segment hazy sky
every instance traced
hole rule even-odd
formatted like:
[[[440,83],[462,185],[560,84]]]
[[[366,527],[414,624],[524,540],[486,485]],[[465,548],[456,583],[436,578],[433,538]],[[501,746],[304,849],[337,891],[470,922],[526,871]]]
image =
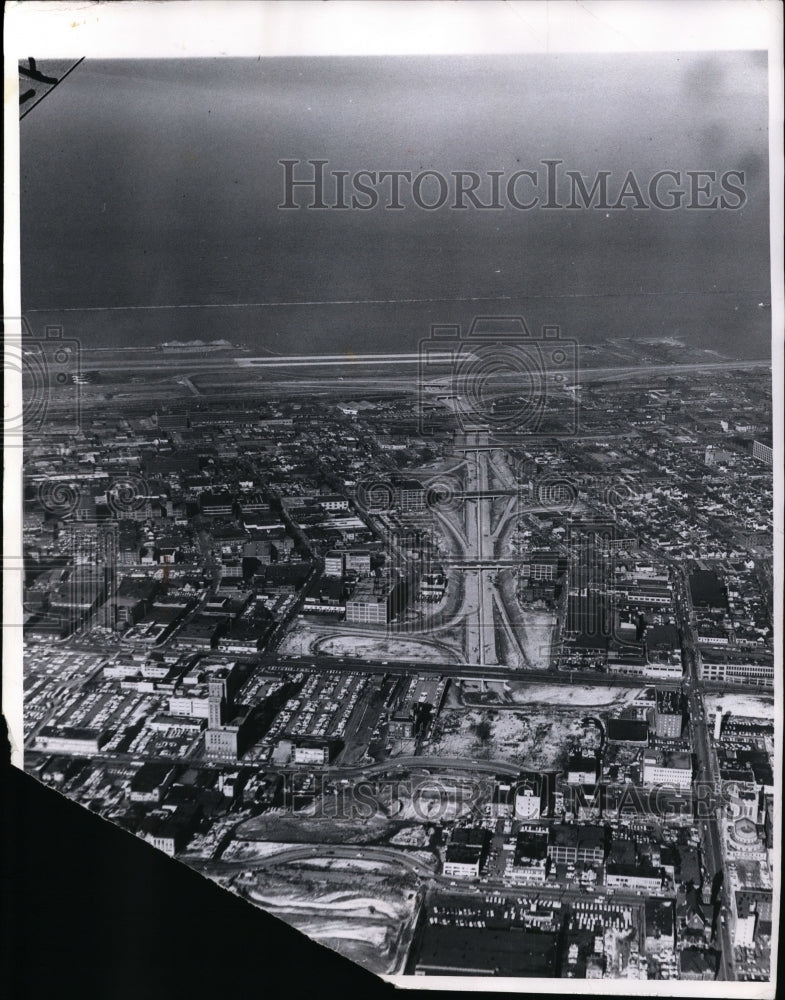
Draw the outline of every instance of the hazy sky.
[[[21,122],[23,306],[28,311],[96,307],[351,301],[351,306],[259,306],[251,309],[159,310],[63,314],[64,322],[87,343],[224,336],[281,350],[412,349],[432,322],[468,322],[473,312],[523,312],[533,323],[558,323],[577,339],[681,333],[689,342],[760,357],[769,349],[769,299],[766,56],[762,53],[636,55],[153,61],[86,61]],[[325,158],[335,170],[541,171],[543,159],[554,158],[590,177],[609,169],[612,199],[629,169],[645,184],[658,170],[744,170],[747,201],[742,210],[515,211],[423,211],[410,204],[404,211],[283,211],[283,159]],[[399,304],[362,305],[370,298]]]

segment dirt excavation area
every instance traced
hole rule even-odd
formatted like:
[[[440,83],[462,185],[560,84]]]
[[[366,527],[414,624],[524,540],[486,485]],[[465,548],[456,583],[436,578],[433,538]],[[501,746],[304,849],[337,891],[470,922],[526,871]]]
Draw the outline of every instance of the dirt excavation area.
[[[371,636],[355,636],[349,635],[325,637],[313,645],[316,652],[323,655],[365,658],[375,660],[384,658],[394,661],[450,662],[448,651],[428,642],[392,637],[381,633],[378,638]]]
[[[345,815],[336,815],[332,803],[328,801],[311,816],[305,810],[294,813],[264,813],[245,822],[237,828],[236,838],[251,841],[255,840],[296,844],[318,843],[323,844],[364,844],[384,843],[399,830],[401,824],[390,819],[379,807],[373,798],[368,802],[364,799],[355,803],[350,802],[343,811]]]
[[[504,761],[519,765],[526,770],[564,767],[571,746],[582,741],[585,727],[584,720],[590,715],[617,715],[643,694],[642,688],[604,685],[531,683],[514,681],[486,681],[479,678],[450,685],[444,707],[434,727],[431,739],[422,749],[427,756]]]
[[[349,625],[345,631],[339,631],[332,625],[320,628],[319,623],[298,621],[279,646],[279,652],[285,656],[309,656],[358,657],[373,660],[443,662],[452,662],[456,656],[445,643],[428,641],[427,637],[412,638],[392,635],[382,628],[376,634],[361,630],[356,634]]]
[[[527,682],[485,681],[464,681],[458,695],[467,706],[518,705],[526,706],[541,705],[573,706],[577,709],[590,708],[612,711],[623,708],[631,703],[640,693],[641,688],[577,683],[563,684],[531,683]]]
[[[522,769],[533,770],[561,767],[565,764],[569,747],[583,737],[585,712],[549,706],[546,711],[538,712],[529,707],[522,711],[489,708],[479,709],[445,709],[439,717],[436,734],[425,749],[428,755],[481,760],[501,760],[520,765]]]
[[[397,866],[375,861],[371,871],[366,863],[362,869],[353,870],[351,861],[314,859],[314,861],[284,864],[255,873],[243,873],[234,880],[233,889],[250,902],[289,924],[312,939],[336,951],[374,973],[393,974],[400,971],[410,944],[417,901],[418,879]]]

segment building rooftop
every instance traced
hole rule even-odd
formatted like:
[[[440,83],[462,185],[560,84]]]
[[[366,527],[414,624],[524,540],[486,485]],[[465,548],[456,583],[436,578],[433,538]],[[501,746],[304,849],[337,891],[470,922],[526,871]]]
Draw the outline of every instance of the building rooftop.
[[[727,862],[726,870],[729,885],[732,891],[756,889],[770,891],[773,885],[770,871],[766,862],[758,860],[742,859]]]
[[[716,573],[710,570],[696,570],[689,576],[689,584],[692,601],[695,606],[707,606],[724,607],[727,603],[725,587]]]
[[[681,696],[680,691],[670,690],[657,690],[656,699],[656,709],[659,714],[666,715],[682,715]]]
[[[679,964],[682,976],[691,975],[703,977],[708,975],[713,979],[717,970],[719,958],[719,954],[716,950],[693,947],[685,947],[679,953]]]
[[[477,847],[483,847],[486,843],[489,837],[489,832],[482,827],[462,827],[454,830],[451,839],[451,844],[459,844]]]
[[[480,860],[481,848],[478,846],[473,846],[457,843],[452,843],[447,846],[445,857],[445,862],[456,863],[475,864]]]
[[[648,744],[648,724],[645,720],[609,719],[607,723],[607,737],[609,742],[623,742]]]
[[[578,839],[577,827],[567,824],[554,824],[550,829],[550,844],[555,847],[576,848]]]
[[[594,825],[587,825],[578,827],[578,844],[579,848],[591,848],[600,847],[604,848],[605,842],[605,831],[602,826]]]
[[[656,766],[679,769],[692,769],[692,760],[689,752],[681,751],[645,750],[644,753],[644,763]]]
[[[133,777],[130,784],[131,790],[137,792],[152,792],[161,786],[171,774],[174,768],[170,764],[153,762],[145,762]]]
[[[508,931],[427,924],[424,929],[417,964],[418,969],[454,975],[500,975],[518,977],[555,977],[557,938],[554,933],[526,931],[514,929]]]

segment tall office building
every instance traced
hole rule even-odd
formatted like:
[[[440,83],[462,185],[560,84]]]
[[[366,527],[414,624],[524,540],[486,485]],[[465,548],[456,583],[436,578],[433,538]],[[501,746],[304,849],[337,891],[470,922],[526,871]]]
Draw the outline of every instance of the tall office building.
[[[670,738],[678,738],[682,735],[683,723],[683,713],[681,692],[672,690],[658,690],[656,696],[655,719],[655,736]]]
[[[244,750],[244,740],[247,735],[250,715],[247,709],[236,713],[233,701],[237,675],[233,669],[221,669],[208,678],[208,727],[205,733],[205,752],[208,757],[229,760],[237,760]]]
[[[770,443],[768,444],[754,439],[752,449],[752,454],[754,458],[770,466],[773,466],[773,450]]]
[[[208,681],[208,729],[218,728],[223,724],[226,705],[226,677],[216,676],[218,677],[210,677]]]

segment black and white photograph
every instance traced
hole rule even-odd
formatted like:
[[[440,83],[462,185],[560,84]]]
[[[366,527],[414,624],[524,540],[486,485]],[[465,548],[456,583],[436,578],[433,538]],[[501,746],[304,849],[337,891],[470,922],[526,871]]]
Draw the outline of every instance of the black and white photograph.
[[[365,976],[363,992],[408,989],[774,998],[780,883],[782,708],[782,7],[776,3],[316,3],[244,4],[10,5],[6,73],[4,348],[4,714],[13,765],[49,799],[76,804],[88,838],[110,837],[199,883],[202,918],[181,949],[209,947],[212,908],[236,903],[246,921],[238,949],[255,948],[266,967],[322,953]],[[83,997],[155,996],[107,943],[102,954],[119,983],[91,982]],[[68,869],[69,839],[46,827],[47,864]],[[179,891],[155,881],[145,889],[157,922]],[[46,889],[38,886],[42,935],[67,922],[61,900],[46,932]],[[292,935],[276,953],[269,927]],[[117,860],[117,901],[130,875]]]

